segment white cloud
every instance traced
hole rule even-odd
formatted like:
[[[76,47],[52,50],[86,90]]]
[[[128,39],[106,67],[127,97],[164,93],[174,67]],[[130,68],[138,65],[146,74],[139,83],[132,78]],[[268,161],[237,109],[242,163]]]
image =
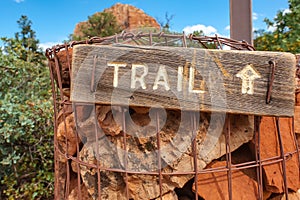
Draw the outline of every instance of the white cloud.
[[[230,30],[230,25],[229,25],[225,27],[225,30]]]
[[[252,16],[253,21],[257,20],[258,18],[258,14],[254,12],[253,11]]]
[[[291,11],[290,9],[286,9],[284,10],[283,11],[283,15],[284,15],[292,12]]]
[[[267,29],[267,31],[272,32],[274,32],[276,29],[277,28],[276,25],[272,25],[274,26],[269,26]]]
[[[20,3],[26,1],[24,0],[14,0],[16,3]]]
[[[203,31],[204,35],[209,36],[211,36],[217,34],[217,29],[213,28],[215,27],[210,26],[206,26],[201,24],[196,24],[198,25],[187,26],[182,30],[187,34],[193,33],[195,31]]]
[[[60,42],[46,42],[44,43],[40,43],[39,45],[40,49],[41,47],[44,52],[47,48],[49,48],[53,47],[53,46],[62,43]]]

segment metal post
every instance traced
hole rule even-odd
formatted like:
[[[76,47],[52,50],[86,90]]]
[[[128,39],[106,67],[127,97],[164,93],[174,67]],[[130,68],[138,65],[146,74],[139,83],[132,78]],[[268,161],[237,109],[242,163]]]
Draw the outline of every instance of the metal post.
[[[230,36],[232,39],[239,40],[244,40],[248,42],[249,44],[253,44],[252,23],[252,0],[230,0]]]

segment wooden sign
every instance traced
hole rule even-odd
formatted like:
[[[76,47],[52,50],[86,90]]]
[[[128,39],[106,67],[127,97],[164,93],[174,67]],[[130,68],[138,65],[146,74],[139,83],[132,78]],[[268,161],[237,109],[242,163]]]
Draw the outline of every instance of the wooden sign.
[[[168,109],[195,110],[274,116],[293,116],[295,98],[294,89],[295,85],[294,81],[296,61],[294,54],[273,52],[228,51],[199,49],[193,48],[169,47],[114,46],[84,45],[76,45],[73,50],[71,100],[75,102],[85,102],[118,105],[125,105],[153,107],[162,107]],[[267,94],[271,85],[271,96],[270,103],[266,103]],[[275,62],[274,79],[272,83],[272,68],[270,61]]]

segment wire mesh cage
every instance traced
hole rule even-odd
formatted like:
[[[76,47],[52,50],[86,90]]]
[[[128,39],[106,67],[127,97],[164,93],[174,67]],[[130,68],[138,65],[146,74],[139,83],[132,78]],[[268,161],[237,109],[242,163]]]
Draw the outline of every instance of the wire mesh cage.
[[[212,37],[178,34],[131,32],[123,32],[119,34],[105,38],[95,37],[85,41],[76,41],[52,47],[46,51],[51,77],[54,106],[55,133],[54,137],[55,151],[55,199],[189,199],[271,199],[284,193],[287,200],[290,193],[295,192],[300,188],[299,175],[299,150],[293,117],[280,118],[263,116],[175,110],[158,107],[152,108],[147,105],[142,106],[122,106],[118,104],[101,104],[93,102],[71,102],[72,64],[73,47],[79,45],[91,45],[110,46],[114,45],[147,46],[173,46],[187,48],[191,47],[256,51],[248,42],[229,39],[216,36]],[[91,62],[91,66],[97,61],[95,57]]]

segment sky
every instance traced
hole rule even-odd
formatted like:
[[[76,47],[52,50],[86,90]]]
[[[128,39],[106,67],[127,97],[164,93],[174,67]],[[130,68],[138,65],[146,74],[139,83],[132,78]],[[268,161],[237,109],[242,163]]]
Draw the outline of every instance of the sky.
[[[183,31],[188,32],[194,30],[200,29],[204,31],[205,35],[217,34],[228,38],[230,34],[229,29],[230,18],[229,13],[229,0],[175,0],[171,1],[163,0],[121,0],[117,1],[113,0],[0,0],[0,37],[14,37],[14,33],[20,30],[19,29],[16,21],[23,15],[27,15],[32,22],[32,28],[36,33],[36,35],[40,42],[40,46],[44,48],[59,44],[68,38],[68,35],[72,33],[77,23],[82,21],[86,21],[88,16],[107,8],[117,3],[129,4],[137,7],[141,9],[147,14],[153,17],[159,21],[165,21],[165,14],[167,13],[174,16],[171,22],[171,30],[180,32]],[[288,8],[288,0],[252,0],[253,24],[253,29],[268,29],[262,19],[266,18],[273,19],[279,10],[284,10]]]

